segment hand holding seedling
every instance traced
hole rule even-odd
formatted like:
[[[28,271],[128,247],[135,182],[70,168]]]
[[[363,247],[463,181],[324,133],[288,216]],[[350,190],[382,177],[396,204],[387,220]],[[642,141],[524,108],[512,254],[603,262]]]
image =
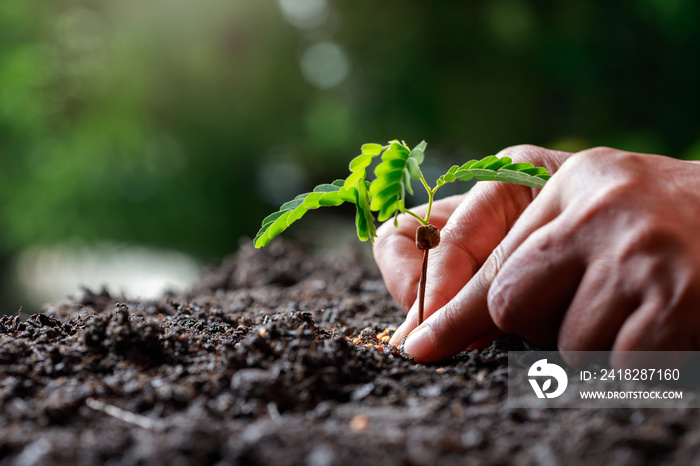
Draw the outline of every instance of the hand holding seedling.
[[[460,166],[455,164],[443,175],[438,178],[434,187],[429,186],[420,168],[427,144],[423,141],[411,150],[406,143],[394,140],[383,146],[376,144],[366,144],[362,146],[362,153],[351,161],[349,165],[351,174],[345,179],[317,186],[312,192],[303,194],[282,205],[279,211],[267,216],[254,240],[255,247],[264,247],[275,237],[310,210],[325,206],[336,206],[346,202],[354,203],[357,208],[356,221],[357,233],[360,241],[373,240],[376,235],[373,212],[378,212],[378,221],[384,221],[394,217],[394,224],[398,227],[398,214],[404,214],[418,222],[415,229],[415,247],[422,253],[422,264],[418,288],[417,323],[422,323],[429,251],[440,244],[440,230],[430,223],[434,195],[441,186],[455,181],[482,180],[504,181],[541,189],[549,177],[547,170],[527,162],[513,163],[510,158],[490,156],[480,160],[472,160]],[[419,181],[428,194],[429,200],[425,209],[420,215],[406,208],[406,193],[413,194],[412,180]],[[382,161],[376,168],[374,182],[367,181],[367,170],[374,158],[380,155]]]
[[[700,164],[661,156],[636,154],[603,148],[572,154],[519,145],[498,155],[517,161],[527,160],[556,173],[541,192],[521,186],[504,183],[478,183],[469,193],[433,203],[431,222],[443,231],[441,245],[432,252],[425,302],[426,321],[417,327],[416,292],[421,258],[409,240],[416,221],[407,216],[398,216],[398,228],[382,226],[374,247],[375,257],[391,293],[409,314],[391,342],[397,344],[408,334],[404,349],[419,361],[435,361],[451,356],[479,338],[497,329],[518,334],[537,343],[556,344],[563,350],[700,350]],[[414,210],[420,216],[428,206]],[[628,365],[629,361],[615,361],[619,365]]]

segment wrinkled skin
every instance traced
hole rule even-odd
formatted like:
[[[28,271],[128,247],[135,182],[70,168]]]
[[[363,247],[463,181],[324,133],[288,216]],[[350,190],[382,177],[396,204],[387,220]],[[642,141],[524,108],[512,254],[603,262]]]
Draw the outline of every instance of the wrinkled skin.
[[[554,175],[541,191],[501,182],[480,182],[468,193],[436,202],[430,222],[442,229],[442,244],[431,252],[425,306],[426,321],[416,329],[416,293],[423,254],[413,244],[417,221],[407,216],[400,217],[398,229],[391,224],[382,226],[373,250],[390,293],[409,314],[391,342],[396,345],[408,334],[404,349],[418,361],[429,362],[452,356],[479,338],[499,329],[541,344],[556,344],[561,351],[621,350],[681,351],[700,350],[700,164],[662,156],[630,153],[608,148],[596,148],[573,154],[529,146],[515,146],[497,155],[546,167]],[[620,353],[616,366],[634,365],[628,353]],[[583,364],[573,355],[568,356],[570,364]],[[424,214],[425,206],[415,210]]]

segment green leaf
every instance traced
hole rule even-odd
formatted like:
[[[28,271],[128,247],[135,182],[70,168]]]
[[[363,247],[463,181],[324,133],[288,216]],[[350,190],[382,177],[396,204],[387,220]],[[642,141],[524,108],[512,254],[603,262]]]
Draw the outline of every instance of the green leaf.
[[[454,182],[457,178],[456,173],[460,167],[458,165],[454,165],[443,175],[439,177],[436,183],[437,187],[444,185],[442,184]]]
[[[292,210],[298,206],[302,204],[304,199],[308,193],[305,194],[297,195],[294,199],[283,204],[280,208],[281,211],[286,210]]]
[[[407,161],[407,167],[409,176],[414,179],[419,180],[422,174],[419,167],[419,163],[416,158],[409,157]]]
[[[494,161],[483,167],[484,168],[486,169],[495,171],[507,165],[512,165],[512,160],[508,157],[504,157],[502,158],[498,158]]]
[[[423,163],[424,157],[424,153],[427,146],[427,145],[426,141],[422,141],[410,152],[410,157],[416,159],[416,162],[419,164]]]
[[[406,145],[399,141],[394,140],[390,142],[389,146],[389,150],[397,151],[400,152],[405,153],[407,156],[410,152],[410,151]]]
[[[364,144],[362,147],[362,153],[350,162],[349,167],[351,173],[345,181],[344,186],[347,189],[355,188],[359,180],[365,180],[367,175],[366,170],[368,166],[370,166],[375,156],[380,155],[385,148],[377,144]]]
[[[472,166],[472,168],[483,168],[492,163],[499,160],[495,155],[491,155],[479,160],[475,161],[475,162]]]
[[[376,228],[374,224],[374,216],[371,211],[369,206],[370,200],[368,189],[369,182],[363,181],[357,184],[355,191],[356,198],[355,202],[357,211],[356,212],[356,228],[358,237],[361,241],[365,241],[369,240],[373,242],[376,235]]]
[[[375,177],[381,177],[389,175],[394,172],[402,172],[406,167],[406,163],[407,159],[403,158],[392,158],[395,153],[387,152],[387,157],[383,163],[379,164],[375,170]]]
[[[403,174],[404,179],[402,185],[407,192],[411,195],[415,195],[413,189],[411,185],[411,180],[412,176],[410,175],[408,171],[404,171]],[[405,199],[405,193],[404,192],[401,199]]]
[[[370,184],[370,194],[372,198],[370,206],[372,210],[379,211],[378,221],[385,221],[393,215],[398,206],[398,202],[402,197],[402,188],[405,189],[405,185],[404,170],[406,170],[407,162],[409,155],[407,151],[403,152],[390,149],[382,156],[383,162],[377,166],[375,171],[376,179]]]
[[[519,184],[534,188],[539,188],[541,189],[549,178],[549,175],[543,175],[533,176],[522,171],[514,171],[507,168],[509,167],[505,167],[498,171],[497,175],[494,179],[497,181],[501,181]]]
[[[352,159],[349,165],[350,175],[344,180],[337,180],[330,184],[323,184],[316,187],[312,192],[299,195],[292,200],[282,205],[279,211],[272,214],[265,218],[260,230],[256,235],[254,243],[257,248],[266,246],[271,240],[312,209],[327,206],[335,206],[347,202],[355,203],[357,207],[356,223],[358,236],[363,241],[376,237],[376,229],[374,225],[374,216],[370,209],[371,197],[368,190],[369,183],[366,181],[367,169],[372,163],[373,158],[385,152],[392,152],[387,155],[387,160],[401,159],[404,153],[408,155],[408,149],[398,141],[392,141],[386,146],[371,143],[362,145],[361,154]],[[390,164],[384,166],[389,181],[395,176],[391,172],[398,170],[399,178],[405,167],[405,162],[399,161],[398,166],[394,167]]]
[[[374,197],[382,195],[389,195],[396,192],[399,192],[401,183],[403,178],[403,169],[385,172],[371,183],[370,188],[370,194]],[[373,210],[376,210],[373,206]]]
[[[507,157],[499,158],[495,156],[489,156],[479,160],[472,160],[459,167],[455,165],[449,169],[447,173],[441,176],[437,181],[438,186],[458,180],[463,181],[467,181],[473,178],[479,181],[501,181],[519,184],[534,188],[542,188],[550,176],[545,167],[535,167],[530,163],[519,163],[513,164],[511,159]]]
[[[382,155],[382,160],[386,162],[392,160],[400,160],[404,161],[408,158],[409,154],[407,151],[398,150],[392,146],[392,147],[385,151]]]
[[[351,172],[355,172],[362,169],[366,169],[372,162],[373,156],[368,154],[361,154],[355,158],[349,163],[349,168]]]
[[[380,155],[383,149],[381,145],[373,143],[367,143],[369,144],[364,144],[361,149],[363,155],[364,154],[369,155],[373,157],[374,156]]]
[[[371,164],[373,157],[372,155],[362,154],[353,159],[350,163],[349,166],[351,173],[345,181],[344,186],[349,189],[356,186],[357,182],[366,178],[366,168]]]
[[[330,184],[317,185],[312,192],[299,195],[292,200],[285,203],[281,206],[279,211],[268,216],[263,220],[261,228],[254,238],[254,244],[257,249],[266,246],[273,238],[281,233],[310,210],[326,206],[336,206],[348,202],[356,202],[355,187],[350,190],[344,187],[345,180],[337,180]]]
[[[414,193],[411,184],[412,179],[421,179],[420,163],[424,160],[424,151],[427,145],[424,140],[410,151],[404,143],[397,141],[391,141],[388,148],[382,155],[382,162],[376,167],[375,172],[376,179],[370,184],[369,190],[371,198],[370,209],[379,212],[378,221],[385,221],[395,214],[400,207],[401,203],[405,202],[406,192],[412,195]]]

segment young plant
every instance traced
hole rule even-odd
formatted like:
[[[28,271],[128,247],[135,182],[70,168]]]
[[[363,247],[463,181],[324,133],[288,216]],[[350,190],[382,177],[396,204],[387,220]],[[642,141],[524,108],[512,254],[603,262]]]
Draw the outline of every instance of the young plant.
[[[418,297],[418,324],[422,323],[423,319],[427,267],[429,251],[440,243],[440,231],[429,223],[434,197],[438,189],[449,182],[474,180],[479,181],[500,181],[520,184],[534,188],[542,188],[550,176],[545,168],[535,167],[530,163],[514,163],[507,157],[488,156],[480,160],[472,160],[460,166],[455,164],[430,187],[426,181],[420,168],[427,144],[424,140],[411,150],[405,142],[394,140],[383,146],[378,144],[366,144],[362,146],[361,153],[349,163],[350,175],[344,180],[340,179],[328,184],[321,184],[308,193],[301,194],[281,206],[279,210],[265,218],[254,240],[255,248],[265,247],[271,240],[312,209],[328,206],[336,206],[348,202],[356,205],[356,227],[358,238],[362,241],[372,240],[376,237],[375,212],[380,223],[393,217],[396,226],[399,213],[410,215],[420,222],[416,232],[416,247],[424,252]],[[419,181],[428,194],[427,212],[423,218],[406,207],[406,194],[414,195],[412,184],[414,180]],[[375,178],[371,182],[367,180],[367,170],[374,158],[381,155],[381,160],[374,172]]]

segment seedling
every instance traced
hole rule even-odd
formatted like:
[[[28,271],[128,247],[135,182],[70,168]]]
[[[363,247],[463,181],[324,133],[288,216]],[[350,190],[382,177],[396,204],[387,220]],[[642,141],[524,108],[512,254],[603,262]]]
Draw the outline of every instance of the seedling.
[[[423,317],[427,268],[429,251],[440,243],[440,231],[429,222],[435,194],[439,188],[448,183],[473,179],[477,181],[500,181],[514,183],[536,188],[542,188],[550,176],[545,168],[535,167],[530,163],[514,163],[507,157],[488,156],[480,160],[472,160],[460,166],[455,164],[443,175],[439,177],[432,189],[427,183],[420,168],[427,144],[424,140],[411,150],[405,142],[394,140],[384,146],[377,144],[366,144],[362,146],[361,153],[350,162],[349,166],[351,174],[344,180],[340,179],[328,184],[322,184],[282,205],[279,210],[265,218],[254,240],[255,248],[265,247],[271,240],[312,209],[328,206],[337,206],[347,202],[356,204],[356,227],[358,238],[362,241],[373,240],[376,236],[374,211],[378,213],[377,220],[383,222],[394,217],[394,223],[398,227],[398,214],[403,213],[413,217],[421,223],[416,232],[416,247],[424,252],[418,297],[418,324],[422,323]],[[413,195],[412,180],[419,181],[428,194],[428,207],[424,218],[406,208],[406,193]],[[367,181],[367,170],[374,158],[381,155],[381,161],[374,170],[375,180]]]

